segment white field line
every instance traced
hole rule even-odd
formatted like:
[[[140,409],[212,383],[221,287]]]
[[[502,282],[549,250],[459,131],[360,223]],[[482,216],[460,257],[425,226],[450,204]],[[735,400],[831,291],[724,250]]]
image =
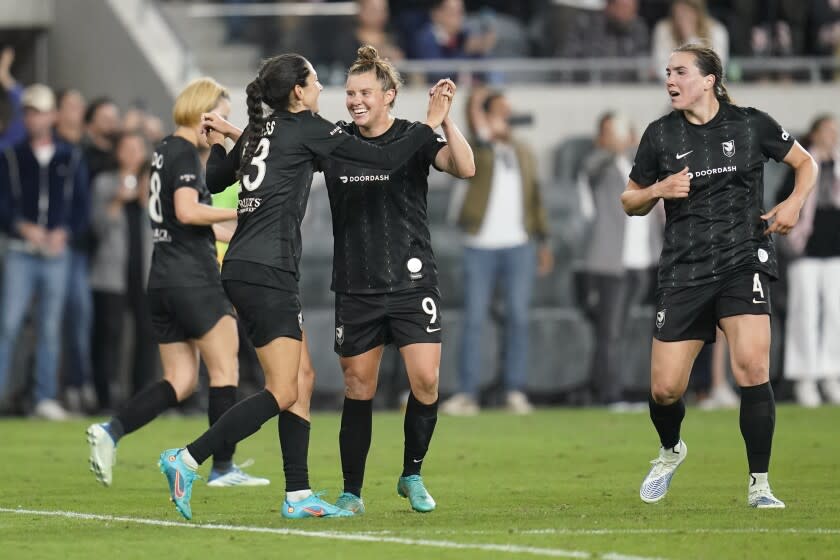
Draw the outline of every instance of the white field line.
[[[197,524],[153,519],[83,513],[78,512],[0,508],[0,513],[55,517],[89,521],[132,523],[142,525],[235,532],[260,533],[334,540],[355,541],[429,547],[448,549],[484,551],[566,558],[590,559],[599,558],[606,560],[660,560],[655,558],[627,555],[612,552],[600,554],[583,551],[533,547],[508,544],[474,543],[461,543],[452,541],[420,539],[374,535],[367,533],[355,533],[332,531],[308,531],[297,529],[216,524]]]
[[[607,528],[601,529],[560,529],[551,528],[524,530],[470,530],[414,529],[413,533],[436,534],[493,535],[498,534],[537,535],[591,536],[606,535],[646,535],[703,534],[780,534],[803,535],[840,535],[840,528],[764,528],[706,528],[684,529],[636,529],[630,528],[622,529],[618,528],[614,529]],[[385,530],[381,531],[369,531],[362,534],[375,536],[393,534],[394,531]]]

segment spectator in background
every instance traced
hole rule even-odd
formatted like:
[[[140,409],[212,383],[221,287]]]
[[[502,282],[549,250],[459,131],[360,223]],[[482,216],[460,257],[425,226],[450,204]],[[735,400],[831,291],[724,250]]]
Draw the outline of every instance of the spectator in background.
[[[635,140],[630,121],[618,113],[608,112],[599,119],[596,149],[585,160],[580,180],[583,201],[591,200],[591,205],[584,205],[583,214],[590,221],[588,241],[583,266],[586,279],[586,309],[595,331],[595,344],[590,374],[591,402],[608,406],[615,411],[628,411],[634,407],[625,400],[622,346],[630,309],[641,302],[649,292],[662,244],[662,225],[659,213],[650,213],[641,220],[627,216],[622,207],[620,197],[625,188],[632,164],[628,154],[634,145]],[[644,410],[648,403],[638,403]]]
[[[840,145],[838,141],[838,121],[833,115],[821,115],[814,120],[807,139],[808,149],[821,167],[814,194],[806,200],[799,222],[786,240],[785,247],[793,258],[788,270],[789,300],[786,326],[785,377],[795,382],[794,393],[798,404],[809,407],[819,406],[822,401],[817,385],[820,380],[825,399],[832,404],[840,404],[840,301],[840,171]],[[789,177],[784,188],[789,192],[793,187],[793,177]]]
[[[840,0],[812,0],[810,19],[812,28],[810,34],[813,42],[812,53],[821,56],[833,56],[840,59]],[[834,79],[838,79],[838,73],[834,71]]]
[[[26,129],[23,122],[21,103],[22,87],[15,79],[11,73],[11,69],[15,58],[15,50],[10,47],[5,47],[0,54],[0,86],[3,90],[0,94],[5,98],[3,110],[0,114],[0,150],[17,144],[26,138]]]
[[[481,342],[496,282],[501,283],[505,307],[503,380],[508,410],[518,414],[531,413],[532,407],[524,391],[528,366],[529,308],[536,272],[543,277],[553,269],[553,257],[548,244],[548,228],[546,214],[539,188],[535,156],[530,148],[513,137],[510,123],[511,105],[505,95],[483,89],[474,90],[469,102],[469,117],[476,172],[470,180],[458,221],[465,235],[464,268],[465,309],[459,368],[459,391],[442,404],[440,409],[443,414],[463,415],[476,414],[479,409],[477,397],[481,360]]]
[[[56,97],[57,101],[57,117],[55,131],[60,138],[69,143],[75,145],[81,145],[85,130],[84,116],[86,108],[86,102],[80,91],[73,89],[66,89],[59,92]]]
[[[13,348],[33,295],[38,300],[35,403],[34,414],[52,420],[64,420],[67,413],[57,401],[57,372],[60,347],[60,330],[70,258],[67,248],[68,239],[86,227],[88,216],[87,172],[81,150],[53,137],[53,129],[56,118],[54,94],[47,86],[36,84],[25,89],[22,98],[27,138],[0,156],[0,215],[3,225],[11,237],[6,258],[0,303],[2,318],[0,325],[0,393],[5,389]]]
[[[68,239],[70,258],[64,315],[63,344],[64,348],[63,359],[65,402],[67,409],[74,414],[93,410],[95,406],[95,398],[92,386],[91,342],[90,337],[93,307],[88,278],[88,269],[91,246],[90,230],[80,230]],[[78,90],[68,89],[60,92],[57,96],[57,115],[55,129],[57,137],[74,146],[80,146],[84,132],[85,99]]]
[[[106,97],[100,97],[91,101],[85,113],[86,137],[84,143],[84,150],[92,182],[101,171],[113,171],[117,167],[114,152],[114,140],[120,132],[121,124],[119,110],[114,102]]]
[[[387,0],[357,0],[358,13],[355,27],[351,29],[349,34],[339,37],[333,57],[336,61],[341,61],[342,69],[350,66],[355,60],[356,52],[358,48],[364,45],[373,46],[379,52],[381,57],[393,63],[397,63],[406,57],[399,47],[388,29],[389,15],[389,8]]]
[[[652,73],[657,79],[661,79],[664,74],[670,55],[675,48],[688,43],[698,43],[711,48],[718,53],[725,67],[729,56],[729,37],[726,28],[719,22],[711,17],[708,13],[705,0],[675,0],[671,5],[669,17],[661,20],[654,27],[652,39],[652,52],[653,64]]]
[[[93,293],[94,306],[93,335],[93,378],[100,410],[109,410],[111,406],[110,380],[119,370],[121,352],[123,347],[123,324],[126,307],[127,278],[129,249],[129,231],[125,205],[137,200],[141,182],[148,180],[148,173],[144,174],[143,169],[148,158],[148,149],[142,132],[135,129],[120,136],[116,143],[117,171],[99,173],[93,185],[91,224],[99,241],[91,261],[90,282]]]
[[[166,135],[163,122],[159,117],[147,114],[144,120],[142,129],[148,142],[152,145],[155,145],[161,141]]]
[[[596,11],[582,10],[572,22],[560,53],[553,54],[573,58],[626,57],[645,57],[649,55],[649,35],[648,28],[644,21],[638,14],[638,0],[607,0],[605,9]],[[626,81],[634,81],[647,74],[635,69],[606,71],[602,73],[603,80]]]
[[[471,34],[464,26],[465,14],[463,0],[437,0],[429,12],[430,21],[420,29],[411,40],[408,54],[411,59],[438,59],[480,58],[485,56],[492,50],[497,38],[493,28],[483,28]],[[428,80],[434,81],[447,76],[430,73]]]

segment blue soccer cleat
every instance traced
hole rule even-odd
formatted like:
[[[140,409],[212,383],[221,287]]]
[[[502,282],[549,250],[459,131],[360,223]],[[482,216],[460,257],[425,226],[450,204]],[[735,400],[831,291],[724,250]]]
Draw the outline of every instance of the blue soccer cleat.
[[[363,500],[358,496],[349,492],[343,492],[336,501],[335,506],[351,512],[357,515],[361,515],[365,513],[365,508]]]
[[[409,499],[410,504],[413,509],[418,512],[425,513],[433,511],[436,507],[436,503],[427,490],[420,475],[408,475],[410,476],[400,477],[397,486],[397,492],[399,496]]]
[[[289,502],[287,498],[282,505],[281,514],[284,518],[293,519],[299,519],[311,517],[349,517],[354,515],[353,512],[342,509],[321,499],[319,494],[313,494],[302,500],[294,502]]]
[[[175,448],[166,450],[161,454],[158,464],[162,473],[166,476],[169,486],[171,500],[175,505],[178,511],[188,520],[192,520],[192,515],[190,503],[193,481],[200,476],[192,469],[185,464],[182,458],[182,449]]]

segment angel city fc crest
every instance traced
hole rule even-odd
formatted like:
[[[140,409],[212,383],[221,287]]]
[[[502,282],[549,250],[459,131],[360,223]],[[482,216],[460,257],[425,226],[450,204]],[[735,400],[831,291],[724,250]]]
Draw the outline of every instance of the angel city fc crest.
[[[342,345],[344,340],[344,329],[343,325],[335,328],[335,338],[336,342],[338,345]]]
[[[656,315],[656,328],[661,329],[664,325],[666,314],[667,309],[663,309],[659,311],[658,311]]]
[[[728,141],[722,142],[722,147],[724,155],[730,158],[734,156],[735,152],[735,147],[734,140],[730,140]]]

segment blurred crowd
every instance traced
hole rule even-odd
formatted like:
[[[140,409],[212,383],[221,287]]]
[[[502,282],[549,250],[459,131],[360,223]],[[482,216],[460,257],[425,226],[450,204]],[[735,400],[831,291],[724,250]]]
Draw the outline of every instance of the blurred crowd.
[[[606,78],[626,80],[648,80],[661,77],[668,54],[676,45],[698,41],[714,48],[725,61],[731,57],[784,57],[807,56],[840,58],[840,4],[834,0],[622,0],[552,2],[548,0],[399,0],[357,0],[358,12],[351,22],[335,16],[228,17],[228,41],[260,43],[266,53],[293,50],[305,51],[316,66],[346,69],[360,44],[371,44],[393,61],[412,60],[550,57],[571,59],[611,57],[626,58],[650,58],[651,66],[642,71],[616,72]],[[736,65],[729,65],[729,79],[796,79],[804,76],[788,73],[746,72]],[[230,5],[247,3],[243,0],[220,0]],[[835,72],[824,72],[823,79],[834,79]]]

